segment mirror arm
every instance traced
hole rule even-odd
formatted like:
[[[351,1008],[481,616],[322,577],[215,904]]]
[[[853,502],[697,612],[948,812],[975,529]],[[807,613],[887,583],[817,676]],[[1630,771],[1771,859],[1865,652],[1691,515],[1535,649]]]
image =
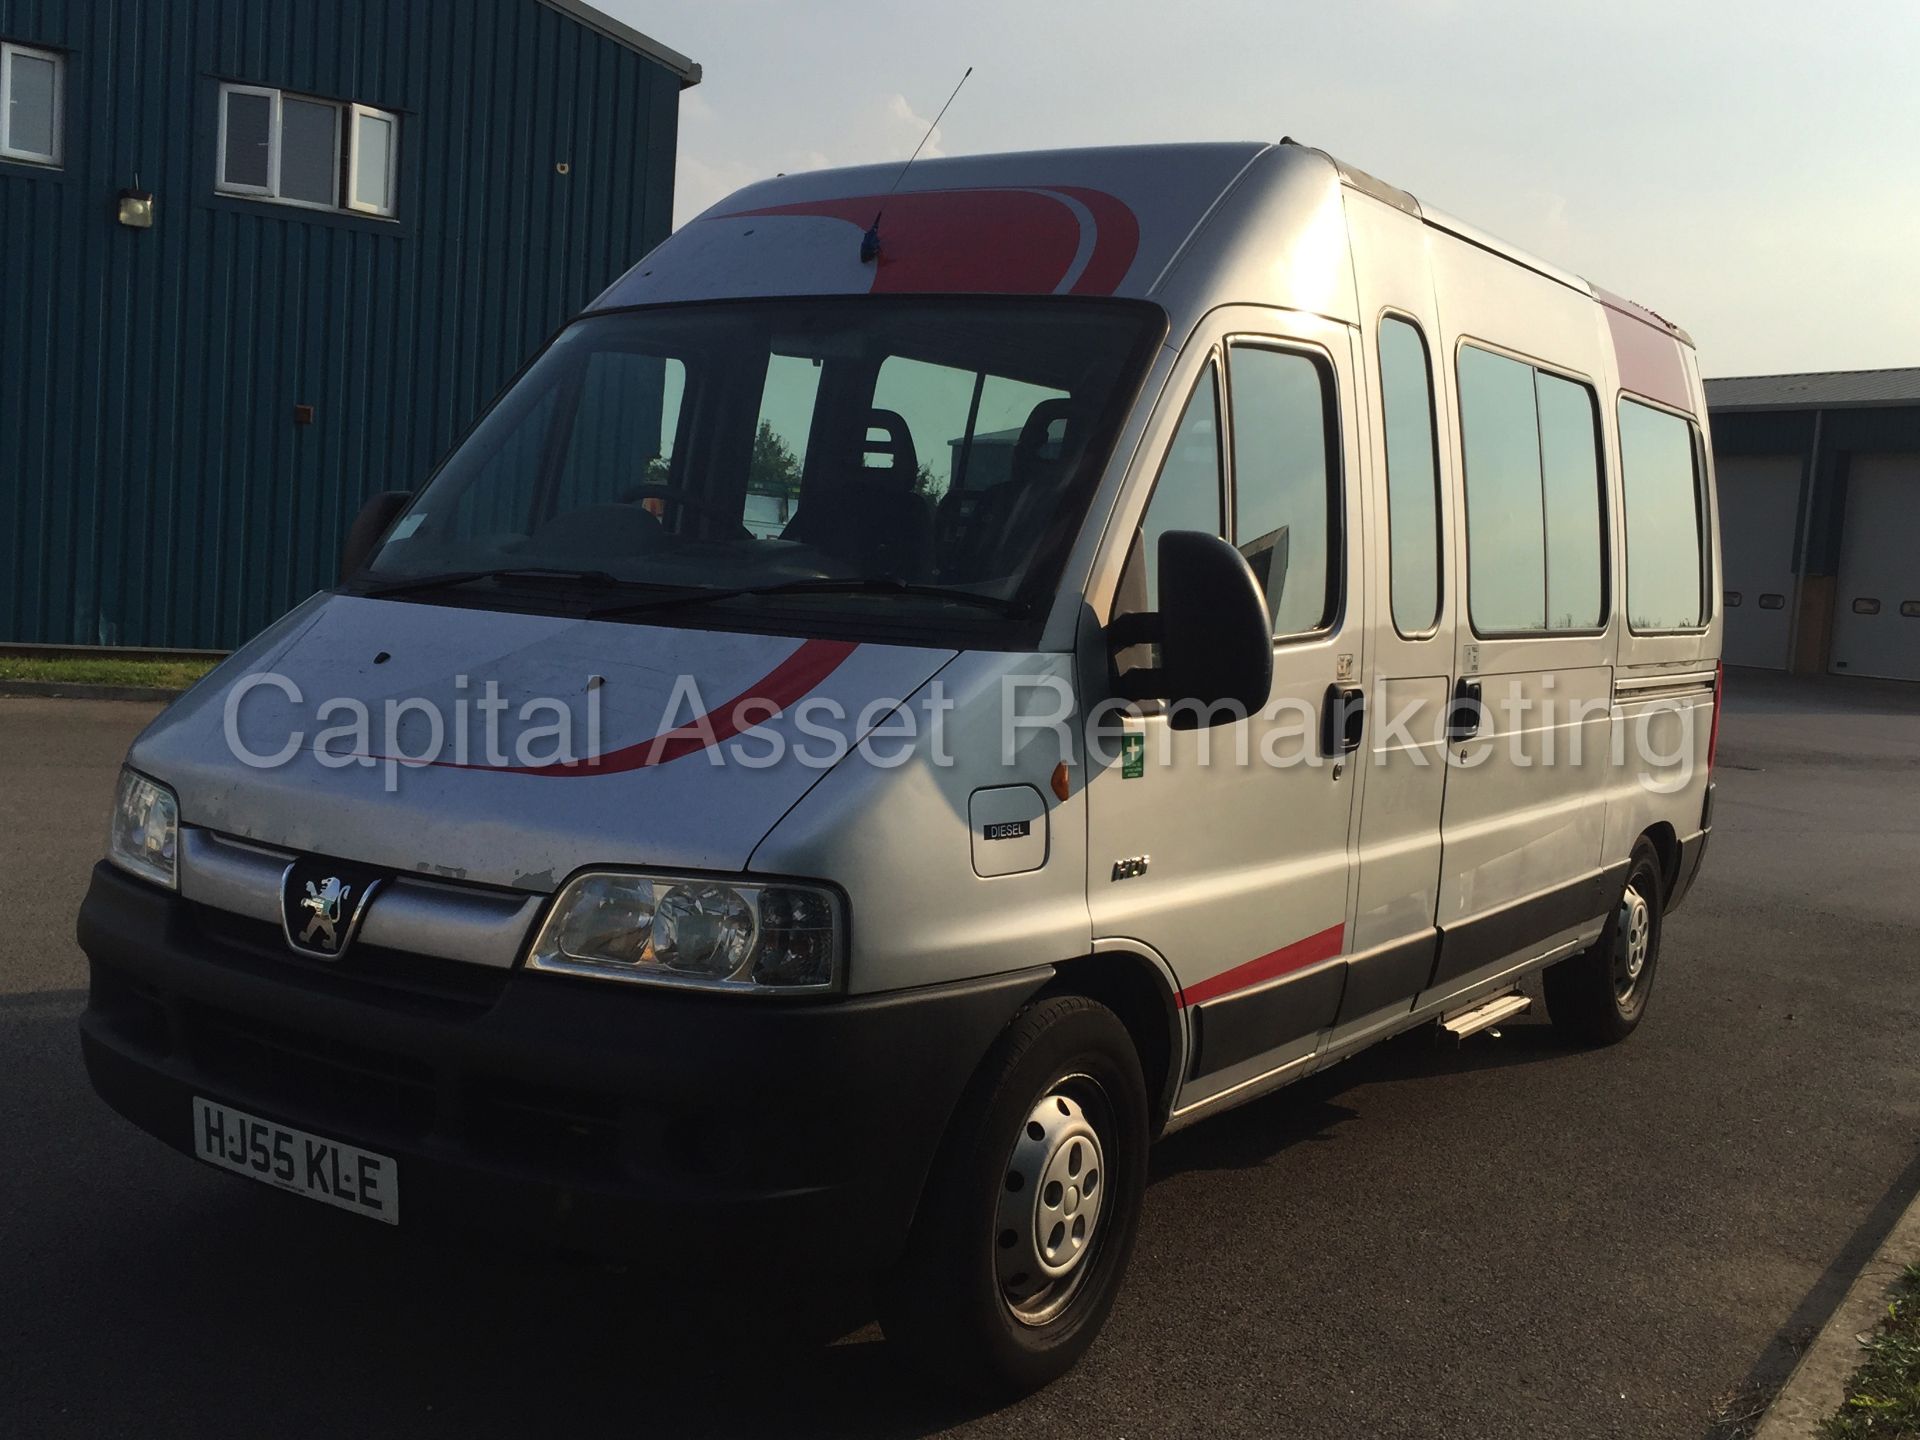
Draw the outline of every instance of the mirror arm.
[[[1116,662],[1123,651],[1140,646],[1159,646],[1165,630],[1158,612],[1129,612],[1114,617],[1106,629],[1106,638],[1110,662]],[[1119,698],[1136,702],[1163,699],[1166,677],[1161,668],[1141,666],[1122,673],[1112,670],[1112,693]]]
[[[1106,635],[1110,653],[1116,654],[1123,650],[1139,645],[1158,645],[1162,640],[1164,628],[1158,612],[1132,612],[1115,616],[1108,625]]]
[[[1158,668],[1141,667],[1126,672],[1114,678],[1111,689],[1117,698],[1136,702],[1168,700],[1166,673]]]

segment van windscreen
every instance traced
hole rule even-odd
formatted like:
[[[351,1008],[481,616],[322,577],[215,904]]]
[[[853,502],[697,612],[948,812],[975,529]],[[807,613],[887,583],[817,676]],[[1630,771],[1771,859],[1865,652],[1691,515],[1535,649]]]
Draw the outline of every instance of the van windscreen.
[[[1162,311],[1137,301],[904,296],[720,302],[592,314],[566,329],[475,427],[395,525],[356,585],[456,603],[616,615],[711,607],[715,624],[748,624],[759,613],[881,622],[995,627],[1043,612],[1116,432],[1166,324]]]

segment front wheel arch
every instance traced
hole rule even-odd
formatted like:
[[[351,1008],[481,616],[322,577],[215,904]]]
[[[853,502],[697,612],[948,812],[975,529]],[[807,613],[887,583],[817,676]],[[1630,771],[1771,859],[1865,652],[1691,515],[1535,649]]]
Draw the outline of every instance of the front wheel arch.
[[[880,1319],[888,1339],[926,1373],[965,1392],[1002,1401],[1034,1390],[1070,1368],[1103,1328],[1131,1255],[1145,1188],[1149,1100],[1131,1036],[1114,1013],[1084,995],[1058,994],[1036,1000],[995,1042],[941,1146],[905,1256],[881,1282]],[[1071,1216],[1079,1199],[1052,1172],[1053,1158],[1075,1165],[1074,1110],[1056,1092],[1085,1082],[1102,1118],[1098,1231],[1089,1226],[1089,1248],[1072,1264],[1083,1267],[1059,1297],[1059,1307],[1023,1315],[1033,1274],[1001,1270],[999,1256],[1025,1239],[1041,1247],[1041,1228],[1024,1235],[1007,1220],[1024,1203],[1035,1210],[1060,1205]],[[1056,1103],[1067,1127],[1049,1137],[1035,1107]],[[1041,1142],[1051,1158],[1043,1169],[1026,1164],[1025,1139]],[[1061,1232],[1058,1221],[1043,1243],[1052,1247]]]
[[[1179,1086],[1185,1046],[1180,1007],[1166,978],[1156,962],[1134,950],[1117,950],[1090,954],[1057,964],[1055,976],[1036,999],[1058,994],[1080,995],[1104,1005],[1121,1020],[1134,1042],[1151,1101],[1150,1130],[1157,1137],[1171,1114]]]

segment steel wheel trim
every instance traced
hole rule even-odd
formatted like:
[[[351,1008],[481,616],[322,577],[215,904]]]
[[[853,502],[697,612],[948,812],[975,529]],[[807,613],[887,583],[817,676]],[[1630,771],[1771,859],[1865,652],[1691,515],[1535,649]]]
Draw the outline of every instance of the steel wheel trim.
[[[1033,1106],[1008,1157],[996,1219],[995,1268],[1002,1298],[1015,1319],[1029,1326],[1045,1325],[1065,1310],[1091,1267],[1088,1262],[1098,1242],[1107,1184],[1106,1152],[1086,1100],[1099,1101],[1098,1086],[1088,1077],[1079,1074],[1054,1082]]]
[[[1651,952],[1652,936],[1652,913],[1647,901],[1634,886],[1629,885],[1623,896],[1616,933],[1614,961],[1614,986],[1616,999],[1623,1008],[1631,1005],[1641,984]]]

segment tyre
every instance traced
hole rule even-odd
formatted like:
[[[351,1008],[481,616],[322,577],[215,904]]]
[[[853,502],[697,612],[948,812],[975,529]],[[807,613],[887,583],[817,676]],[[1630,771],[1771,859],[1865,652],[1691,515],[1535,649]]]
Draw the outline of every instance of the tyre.
[[[1642,837],[1632,851],[1622,895],[1597,942],[1587,950],[1549,967],[1542,978],[1550,1020],[1561,1033],[1583,1045],[1615,1044],[1630,1035],[1643,1018],[1658,964],[1664,906],[1664,882],[1659,857],[1651,842]]]
[[[960,1105],[929,1178],[903,1261],[883,1286],[881,1324],[888,1339],[914,1365],[948,1387],[985,1399],[1006,1399],[1038,1389],[1070,1369],[1096,1338],[1111,1309],[1135,1241],[1146,1174],[1148,1102],[1138,1055],[1126,1029],[1110,1010],[1082,996],[1045,997],[1019,1016],[989,1051]]]

